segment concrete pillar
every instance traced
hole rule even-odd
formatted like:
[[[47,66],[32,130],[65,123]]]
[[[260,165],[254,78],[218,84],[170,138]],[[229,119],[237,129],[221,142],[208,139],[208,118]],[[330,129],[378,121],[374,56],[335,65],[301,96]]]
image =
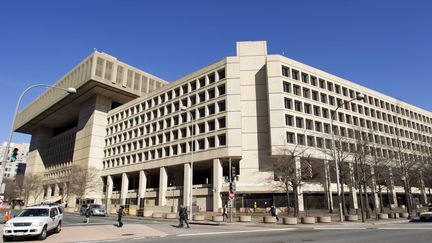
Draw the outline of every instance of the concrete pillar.
[[[373,196],[375,208],[375,210],[378,210],[380,207],[380,201],[377,193],[376,180],[375,176],[374,167],[372,166],[370,167],[371,173],[371,187],[372,191],[371,191]]]
[[[54,196],[59,196],[59,186],[60,185],[56,184],[54,186]]]
[[[299,211],[304,211],[304,204],[302,188],[303,187],[299,186],[297,192],[297,194],[295,195],[297,198],[299,207]],[[297,177],[301,177],[301,158],[297,157],[295,157],[295,166]]]
[[[106,200],[107,212],[111,212],[111,201],[113,189],[113,183],[112,176],[110,175],[107,176],[106,187]]]
[[[139,188],[138,193],[139,203],[138,201],[139,208],[143,208],[144,206],[144,201],[146,189],[147,182],[147,178],[145,173],[144,170],[141,170],[139,173]]]
[[[120,198],[121,199],[120,202],[121,205],[125,205],[126,204],[126,200],[128,192],[128,189],[129,181],[128,177],[126,173],[122,173],[121,191]]]
[[[183,193],[183,205],[186,206],[190,205],[190,194],[191,180],[190,176],[191,171],[191,167],[189,163],[185,163],[187,164],[184,164],[184,174]]]
[[[353,163],[349,163],[349,174],[350,180],[351,182],[349,186],[350,198],[351,208],[354,209],[358,209],[357,191],[354,186],[355,180],[353,165]]]
[[[222,206],[222,202],[221,193],[223,179],[222,168],[221,160],[219,159],[214,159],[213,162],[213,211],[218,213],[218,209],[223,207]]]
[[[421,193],[420,194],[421,198],[420,196],[420,204],[427,205],[428,205],[428,203],[426,191],[425,185],[423,177],[423,174],[421,170],[420,172],[420,188],[419,188]]]
[[[159,183],[159,191],[158,196],[159,194],[158,201],[158,206],[166,206],[167,202],[166,195],[168,181],[167,170],[166,172],[166,167],[162,167],[160,168]]]
[[[52,193],[52,186],[51,185],[47,185],[47,198],[50,198]]]
[[[390,194],[391,192],[390,198],[394,201],[389,203],[392,204],[392,208],[394,207],[398,207],[396,191],[395,190],[393,175],[392,168],[388,168],[389,170],[389,184]]]
[[[329,161],[327,160],[323,160],[324,168],[324,181],[322,182],[324,186],[324,189],[326,194],[326,198],[327,206],[329,210],[333,210],[334,209],[332,193],[331,188],[331,179],[330,172]]]

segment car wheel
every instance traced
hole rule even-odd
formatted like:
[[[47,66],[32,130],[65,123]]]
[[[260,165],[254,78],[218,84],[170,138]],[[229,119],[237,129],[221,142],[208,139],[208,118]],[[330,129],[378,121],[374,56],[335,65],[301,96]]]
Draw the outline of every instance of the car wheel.
[[[45,240],[47,236],[47,226],[43,226],[45,227],[43,228],[41,233],[38,238],[40,240]]]
[[[56,233],[60,233],[61,229],[61,222],[60,220],[57,226],[54,231]]]
[[[3,236],[3,242],[8,242],[12,240],[12,237],[9,237]]]

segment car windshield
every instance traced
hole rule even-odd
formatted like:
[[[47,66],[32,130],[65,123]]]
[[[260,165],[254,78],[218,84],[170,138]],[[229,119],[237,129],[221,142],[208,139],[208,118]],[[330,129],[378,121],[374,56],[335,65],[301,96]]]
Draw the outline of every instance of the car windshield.
[[[430,212],[432,212],[432,207],[427,210]]]
[[[92,206],[91,204],[91,208],[101,208],[101,205],[97,204],[93,204]]]
[[[30,209],[25,209],[16,217],[42,217],[47,216],[49,215],[49,211],[48,209],[34,208],[28,208]]]

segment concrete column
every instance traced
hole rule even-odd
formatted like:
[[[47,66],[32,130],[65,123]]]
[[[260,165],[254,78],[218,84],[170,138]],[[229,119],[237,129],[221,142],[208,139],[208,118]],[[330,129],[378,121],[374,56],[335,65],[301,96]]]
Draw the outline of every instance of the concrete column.
[[[166,172],[166,167],[162,167],[160,168],[159,183],[159,191],[158,196],[159,194],[158,201],[158,206],[166,206],[167,202],[166,195],[168,181],[167,170]]]
[[[298,201],[299,211],[304,211],[304,204],[302,188],[303,187],[299,186],[297,192],[296,196]],[[301,177],[301,160],[299,157],[295,157],[295,166],[297,177]]]
[[[111,212],[111,201],[113,189],[113,183],[112,176],[110,175],[107,176],[106,196],[106,200],[107,212]]]
[[[51,185],[47,185],[47,198],[50,198],[51,197],[52,189]]]
[[[126,200],[128,192],[128,189],[129,181],[128,177],[126,173],[122,173],[121,191],[120,198],[121,199],[120,202],[121,205],[125,205],[126,204]]]
[[[143,208],[144,206],[144,201],[146,189],[147,182],[147,178],[145,173],[144,170],[141,170],[139,173],[139,188],[138,193],[139,203],[138,201],[139,208]]]
[[[353,163],[349,163],[349,175],[351,183],[350,184],[352,185],[349,185],[350,197],[351,208],[354,209],[358,209],[357,191],[354,187],[355,179],[353,165]]]
[[[333,210],[334,206],[333,204],[333,200],[331,188],[331,184],[330,169],[328,160],[323,160],[324,168],[324,181],[322,182],[324,186],[324,189],[326,194],[326,198],[327,206],[329,210]]]
[[[428,205],[427,194],[426,195],[426,190],[424,182],[423,175],[422,171],[420,171],[420,189],[419,187],[421,194],[419,195],[421,195],[420,199],[420,203],[424,205]]]
[[[183,205],[186,206],[190,205],[190,194],[191,180],[190,175],[191,171],[191,167],[189,163],[185,163],[187,164],[184,164],[184,174],[183,193]]]
[[[395,189],[393,176],[392,169],[390,168],[388,168],[389,170],[390,193],[392,194],[390,196],[392,199],[394,201],[389,203],[392,204],[392,208],[395,207],[399,206],[398,205],[397,201],[397,197]]]
[[[221,193],[223,178],[222,168],[221,161],[220,159],[214,159],[213,162],[213,211],[218,213],[218,209],[223,207],[222,206],[222,202]]]
[[[378,210],[380,207],[380,201],[377,193],[376,186],[376,180],[374,171],[374,167],[372,166],[370,167],[371,173],[371,188],[374,200],[375,210]]]
[[[54,186],[54,196],[59,196],[59,186],[60,185],[56,184]]]

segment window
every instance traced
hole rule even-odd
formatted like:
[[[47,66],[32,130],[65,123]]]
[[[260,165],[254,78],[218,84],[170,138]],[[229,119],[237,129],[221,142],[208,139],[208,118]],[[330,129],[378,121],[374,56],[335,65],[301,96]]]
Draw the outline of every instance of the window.
[[[313,121],[308,119],[306,119],[306,129],[311,130],[313,130]]]
[[[284,105],[286,109],[292,109],[292,100],[288,98],[284,98]]]
[[[300,86],[296,85],[293,85],[293,94],[301,96],[299,95],[301,95],[300,92]]]
[[[289,143],[294,144],[295,142],[295,137],[294,133],[288,132],[286,133],[287,137],[287,143]]]
[[[299,128],[303,128],[304,127],[303,124],[303,118],[299,117],[296,117],[296,127]]]
[[[310,98],[310,90],[306,88],[303,88],[303,97],[306,98]]]
[[[286,115],[285,117],[285,121],[287,126],[291,126],[295,125],[293,123],[293,116],[290,115]]]
[[[308,83],[309,79],[308,78],[308,74],[302,72],[301,75],[302,82],[307,83]]]
[[[299,71],[294,69],[292,69],[292,78],[296,80],[299,80]]]
[[[283,91],[289,93],[291,93],[291,84],[287,82],[283,82]]]
[[[304,103],[304,112],[308,114],[311,114],[311,105],[306,103]]]
[[[284,66],[282,66],[282,75],[286,77],[290,77],[289,72],[290,74],[289,70],[290,71],[288,67]]]
[[[295,106],[295,110],[301,112],[302,110],[302,102],[298,101],[296,101],[294,102]]]
[[[221,134],[223,135],[218,135],[219,145],[221,146],[225,146],[226,144],[226,138],[225,134]]]
[[[304,145],[305,143],[304,135],[300,134],[297,134],[297,143],[300,145]]]
[[[317,78],[314,76],[310,76],[310,84],[314,86],[318,85],[317,84]]]
[[[315,146],[314,137],[312,136],[307,136],[307,145],[313,147]]]

